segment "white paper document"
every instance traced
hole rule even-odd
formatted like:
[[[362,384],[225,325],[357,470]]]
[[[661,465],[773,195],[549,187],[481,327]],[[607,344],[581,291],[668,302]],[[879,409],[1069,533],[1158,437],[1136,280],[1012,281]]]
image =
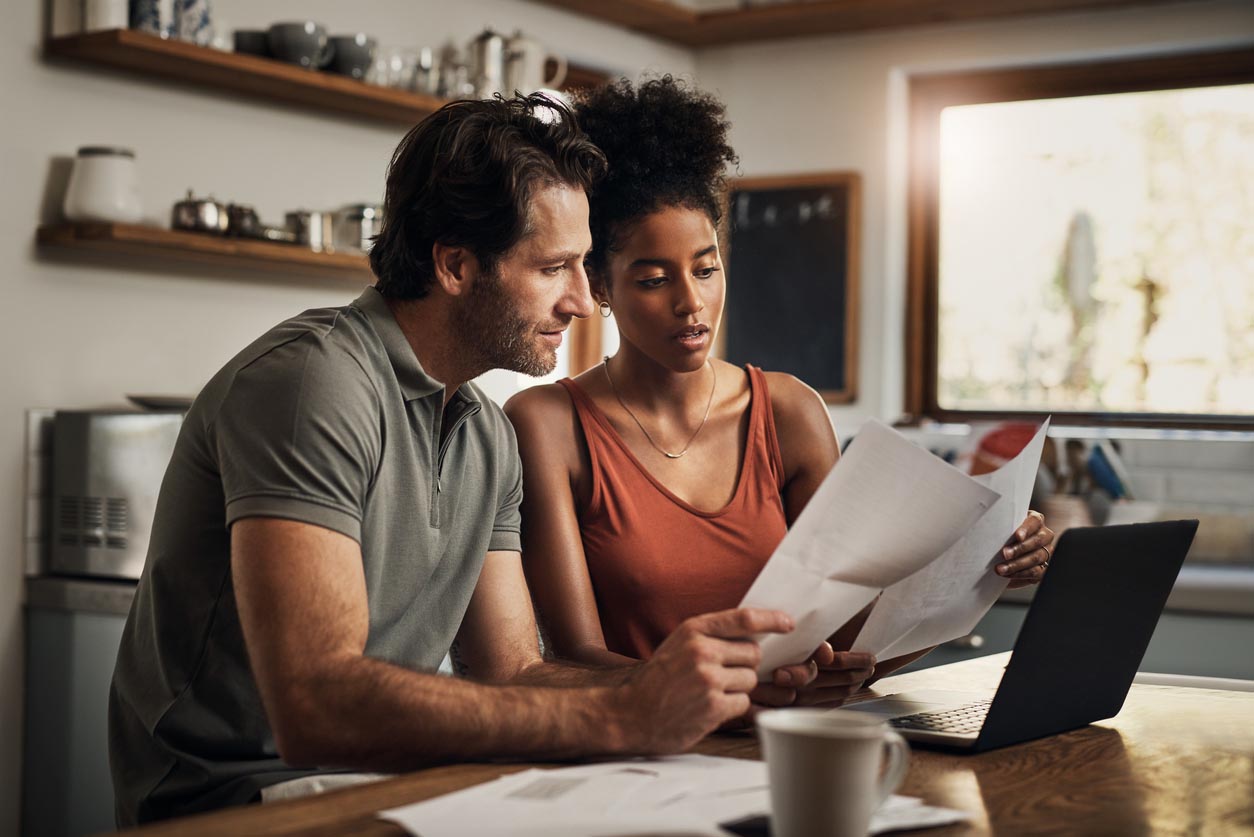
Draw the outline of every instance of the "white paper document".
[[[596,836],[659,834],[722,837],[732,834],[718,825],[770,814],[768,771],[765,762],[697,755],[680,756],[594,764],[550,770],[531,769],[424,802],[380,812],[379,817],[396,823],[417,837],[475,837],[479,835]],[[873,816],[870,833],[947,824],[967,819],[963,812],[923,805],[920,800],[893,795]]]
[[[999,492],[982,484],[876,420],[867,422],[816,492],[746,594],[740,606],[781,610],[794,618],[797,628],[790,634],[759,637],[763,656],[758,675],[768,680],[775,667],[805,661],[822,642],[885,589],[920,570],[964,535],[1000,497]]]
[[[560,837],[658,834],[726,836],[716,823],[762,813],[767,781],[763,762],[688,755],[667,758],[591,764],[552,770],[529,770],[431,800],[382,812],[377,816],[395,822],[418,837],[459,837],[463,835],[528,835]]]
[[[851,650],[874,654],[880,659],[889,659],[921,650],[969,634],[1002,593],[1009,581],[994,572],[994,566],[1001,561],[1000,551],[1026,516],[1049,424],[1048,418],[1018,455],[996,471],[972,478],[1001,495],[991,509],[935,560],[884,590]]]

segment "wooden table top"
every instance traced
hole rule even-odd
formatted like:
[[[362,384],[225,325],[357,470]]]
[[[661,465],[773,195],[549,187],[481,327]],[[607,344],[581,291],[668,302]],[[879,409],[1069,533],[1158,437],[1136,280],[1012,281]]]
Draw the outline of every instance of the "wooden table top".
[[[1118,717],[1072,732],[976,755],[954,755],[915,749],[906,780],[897,792],[970,813],[969,823],[919,832],[937,836],[992,834],[1254,834],[1254,693],[1134,685]],[[538,764],[456,764],[414,772],[391,779],[288,802],[249,806],[164,822],[127,832],[145,837],[235,834],[264,835],[357,835],[373,837],[404,835],[399,826],[374,818],[374,812],[430,798]],[[997,655],[887,678],[874,691],[887,693],[909,688],[978,688],[996,685],[1009,654]],[[722,734],[709,737],[695,749],[705,754],[758,759],[757,739],[747,734]]]

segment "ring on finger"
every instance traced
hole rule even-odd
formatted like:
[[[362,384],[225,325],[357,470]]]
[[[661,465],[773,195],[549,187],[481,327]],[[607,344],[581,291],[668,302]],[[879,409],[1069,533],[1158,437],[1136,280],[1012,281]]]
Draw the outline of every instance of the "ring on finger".
[[[1046,546],[1042,546],[1042,549],[1047,553],[1047,557],[1040,565],[1042,570],[1047,569],[1052,559],[1052,552],[1047,544]]]

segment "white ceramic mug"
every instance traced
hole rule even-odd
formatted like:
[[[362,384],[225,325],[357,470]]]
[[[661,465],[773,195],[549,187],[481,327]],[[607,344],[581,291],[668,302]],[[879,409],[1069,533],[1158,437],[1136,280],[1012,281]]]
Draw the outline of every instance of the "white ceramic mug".
[[[757,717],[757,727],[770,778],[771,828],[773,837],[865,837],[874,812],[902,782],[909,762],[909,745],[882,720],[866,714],[827,709],[784,709],[761,712]]]
[[[512,95],[517,92],[527,95],[542,89],[557,89],[565,79],[567,72],[567,61],[563,56],[552,54],[540,43],[525,36],[520,31],[508,40],[505,49],[505,95]],[[555,61],[556,67],[553,77],[546,78],[546,63],[551,59]]]

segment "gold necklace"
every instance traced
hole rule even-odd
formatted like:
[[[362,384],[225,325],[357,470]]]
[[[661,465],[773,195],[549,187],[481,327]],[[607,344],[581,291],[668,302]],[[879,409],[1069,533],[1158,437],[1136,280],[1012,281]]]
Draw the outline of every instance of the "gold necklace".
[[[717,372],[711,360],[707,357],[707,364],[711,370],[712,376],[712,385],[704,416],[700,424],[690,437],[687,443],[679,453],[671,453],[658,445],[638,418],[621,397],[610,372],[608,365],[609,357],[605,356],[603,360],[603,366],[608,380],[618,402],[633,420],[654,449],[669,459],[678,459],[685,455],[695,439],[707,422],[711,409],[717,383]]]

